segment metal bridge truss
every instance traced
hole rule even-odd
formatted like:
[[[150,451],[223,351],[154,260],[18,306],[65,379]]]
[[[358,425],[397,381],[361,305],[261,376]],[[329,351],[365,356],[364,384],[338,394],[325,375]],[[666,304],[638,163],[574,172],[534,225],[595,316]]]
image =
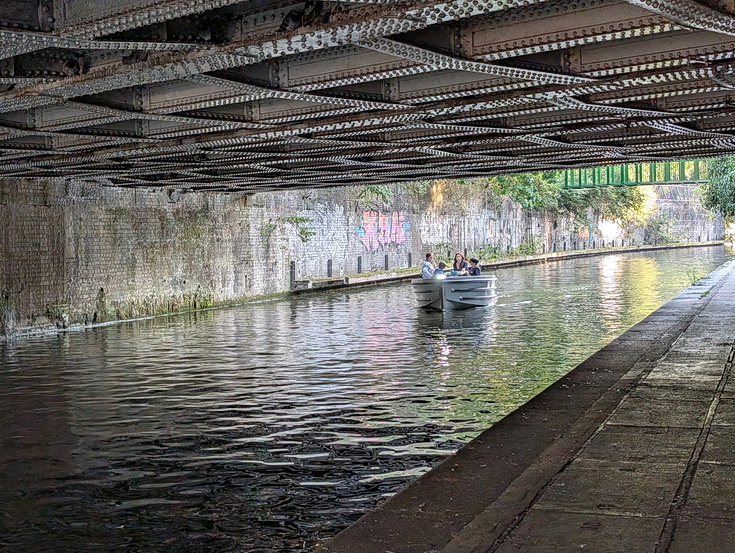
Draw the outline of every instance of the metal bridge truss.
[[[706,182],[708,175],[708,165],[706,160],[683,160],[675,162],[669,162],[628,164],[602,167],[574,169],[564,171],[564,187],[576,189],[603,186],[631,186],[665,184],[695,184]]]
[[[260,191],[489,175],[530,171],[702,158],[735,152],[735,7],[732,0],[1,0],[0,5],[0,178],[91,180],[115,187],[159,187],[182,190]]]

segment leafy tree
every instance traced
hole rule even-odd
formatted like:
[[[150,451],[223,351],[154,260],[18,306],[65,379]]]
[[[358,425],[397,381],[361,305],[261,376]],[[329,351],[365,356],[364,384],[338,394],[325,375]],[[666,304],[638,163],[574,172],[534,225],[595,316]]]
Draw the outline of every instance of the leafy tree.
[[[620,222],[628,222],[639,221],[639,216],[642,211],[645,199],[643,194],[638,187],[620,186],[610,186],[591,189],[587,195],[590,207],[597,211],[601,217],[610,220],[616,220]]]
[[[364,185],[358,193],[359,198],[376,208],[378,203],[385,205],[390,203],[393,197],[394,193],[393,187],[386,185]]]
[[[622,224],[636,223],[643,224],[645,197],[638,187],[616,186],[607,186],[578,190],[562,189],[558,197],[558,210],[569,217],[578,225],[588,223],[588,215],[591,210],[603,219],[614,220]]]
[[[560,172],[554,171],[539,172],[505,175],[494,177],[498,184],[500,192],[507,195],[526,209],[539,210],[557,207],[557,199],[561,190]]]
[[[710,160],[708,170],[709,180],[701,186],[702,192],[702,204],[707,209],[720,212],[725,218],[727,222],[733,222],[735,219],[735,156],[728,156],[726,157],[721,157]]]
[[[528,210],[553,210],[572,219],[576,225],[586,225],[591,211],[596,212],[597,216],[624,224],[644,222],[644,194],[636,187],[614,186],[577,190],[563,188],[563,171],[544,171],[540,172],[504,175],[482,178],[453,180],[445,179],[404,184],[398,191],[414,194],[421,198],[430,198],[433,204],[440,205],[464,206],[474,193],[483,192],[487,203],[498,207],[504,197],[508,197]],[[385,205],[390,202],[395,192],[394,188],[384,185],[367,185],[360,190],[359,197],[364,200],[381,200]]]

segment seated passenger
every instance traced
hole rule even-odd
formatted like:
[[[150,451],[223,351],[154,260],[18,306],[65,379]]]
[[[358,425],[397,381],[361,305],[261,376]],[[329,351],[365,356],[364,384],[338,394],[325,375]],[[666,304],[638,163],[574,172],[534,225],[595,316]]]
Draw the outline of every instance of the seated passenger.
[[[459,252],[457,252],[454,257],[453,267],[452,270],[456,272],[460,276],[468,274],[468,264],[465,260],[463,254]]]
[[[470,261],[469,275],[472,276],[477,276],[481,275],[481,269],[479,265],[479,260],[475,258],[471,258]]]
[[[446,269],[446,265],[444,262],[440,262],[434,272],[434,276],[440,275],[444,275],[445,267]]]
[[[433,264],[433,254],[430,252],[426,254],[426,258],[421,267],[421,278],[433,278],[435,271]]]

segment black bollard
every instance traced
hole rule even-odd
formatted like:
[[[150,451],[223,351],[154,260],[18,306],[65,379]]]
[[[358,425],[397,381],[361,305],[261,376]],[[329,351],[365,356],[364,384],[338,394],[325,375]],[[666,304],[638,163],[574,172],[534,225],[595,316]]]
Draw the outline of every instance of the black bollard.
[[[357,274],[362,273],[362,256],[358,256],[357,259]]]
[[[330,258],[327,262],[327,277],[331,278],[333,275],[333,263],[331,259]]]

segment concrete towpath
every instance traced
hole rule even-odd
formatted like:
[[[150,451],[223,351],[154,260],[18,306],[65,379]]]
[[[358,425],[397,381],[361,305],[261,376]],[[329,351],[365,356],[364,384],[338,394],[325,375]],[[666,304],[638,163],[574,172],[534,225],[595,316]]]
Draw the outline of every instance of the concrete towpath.
[[[735,352],[735,262],[730,262],[678,296],[600,351],[548,389],[477,437],[460,451],[327,543],[324,549],[334,553],[547,553],[587,551],[597,553],[735,553],[735,377],[730,378]]]

